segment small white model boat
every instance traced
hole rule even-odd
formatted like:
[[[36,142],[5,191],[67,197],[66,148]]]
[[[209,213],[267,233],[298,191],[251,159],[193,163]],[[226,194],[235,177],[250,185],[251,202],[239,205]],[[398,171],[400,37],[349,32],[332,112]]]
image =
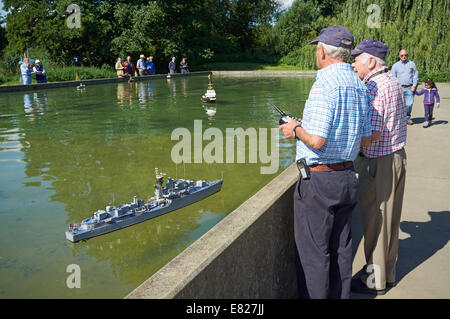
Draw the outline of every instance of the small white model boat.
[[[209,103],[215,103],[216,101],[216,93],[212,86],[211,79],[211,75],[208,75],[209,81],[208,88],[205,94],[201,98],[202,102]]]

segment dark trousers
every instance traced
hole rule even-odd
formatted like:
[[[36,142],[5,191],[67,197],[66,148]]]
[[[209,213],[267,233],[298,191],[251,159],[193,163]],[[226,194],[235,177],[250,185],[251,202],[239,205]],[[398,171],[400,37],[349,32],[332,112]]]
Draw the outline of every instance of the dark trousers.
[[[433,110],[434,104],[424,104],[424,108],[425,114],[424,121],[432,122],[433,114]]]
[[[351,221],[352,213],[357,203],[359,195],[359,183],[353,168],[340,171],[322,172],[311,172],[311,178],[307,180],[299,179],[294,196],[294,225],[296,249],[296,265],[299,293],[299,297],[308,299],[343,298],[349,298],[352,274],[352,248]]]

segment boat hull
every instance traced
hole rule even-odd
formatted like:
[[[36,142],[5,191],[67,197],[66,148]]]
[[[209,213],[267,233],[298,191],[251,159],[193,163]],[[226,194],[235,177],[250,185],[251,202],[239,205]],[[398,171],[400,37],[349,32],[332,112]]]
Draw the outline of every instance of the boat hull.
[[[214,103],[216,102],[216,98],[206,98],[202,97],[201,100],[202,102],[207,103]]]
[[[213,182],[208,186],[184,196],[172,199],[172,202],[168,205],[163,207],[159,206],[152,208],[140,214],[134,214],[122,220],[112,221],[91,230],[81,231],[77,233],[66,231],[66,239],[72,242],[76,242],[98,236],[124,228],[162,215],[187,206],[201,200],[221,190],[223,182],[221,179]]]

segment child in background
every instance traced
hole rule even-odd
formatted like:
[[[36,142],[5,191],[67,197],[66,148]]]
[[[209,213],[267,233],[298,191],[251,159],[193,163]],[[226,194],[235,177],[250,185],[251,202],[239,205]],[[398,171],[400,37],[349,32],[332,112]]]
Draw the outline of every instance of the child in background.
[[[424,104],[425,116],[424,118],[425,122],[423,126],[425,128],[429,127],[432,123],[433,113],[433,109],[436,97],[436,105],[438,109],[440,105],[440,99],[437,88],[435,84],[431,79],[427,79],[424,83],[426,87],[419,92],[416,91],[415,94],[419,96],[425,94],[424,99]]]

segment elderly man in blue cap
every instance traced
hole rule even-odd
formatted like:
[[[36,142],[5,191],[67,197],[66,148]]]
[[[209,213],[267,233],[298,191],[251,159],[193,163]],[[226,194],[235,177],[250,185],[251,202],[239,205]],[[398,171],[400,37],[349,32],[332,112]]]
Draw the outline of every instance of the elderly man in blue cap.
[[[299,294],[300,298],[349,298],[352,273],[352,251],[351,218],[359,196],[359,183],[353,164],[363,142],[366,146],[370,142],[371,130],[369,118],[369,101],[367,89],[347,62],[349,58],[354,39],[349,30],[341,26],[333,26],[320,31],[319,38],[309,44],[316,44],[316,63],[319,70],[306,102],[301,123],[291,120],[286,124],[279,126],[286,138],[297,138],[297,163],[300,172],[294,195],[294,225],[296,249],[296,264]]]
[[[360,210],[362,218],[364,234],[364,249],[366,260],[366,264],[352,282],[352,290],[357,292],[378,295],[386,293],[386,289],[395,285],[396,263],[398,252],[398,239],[406,173],[406,153],[404,148],[406,141],[407,124],[406,119],[406,106],[403,95],[403,90],[399,81],[386,67],[385,58],[389,50],[388,46],[382,42],[373,40],[364,40],[351,52],[355,59],[353,66],[356,73],[368,88],[372,107],[370,114],[372,129],[372,136],[370,144],[362,149],[355,163],[356,170],[359,174],[360,182]]]

